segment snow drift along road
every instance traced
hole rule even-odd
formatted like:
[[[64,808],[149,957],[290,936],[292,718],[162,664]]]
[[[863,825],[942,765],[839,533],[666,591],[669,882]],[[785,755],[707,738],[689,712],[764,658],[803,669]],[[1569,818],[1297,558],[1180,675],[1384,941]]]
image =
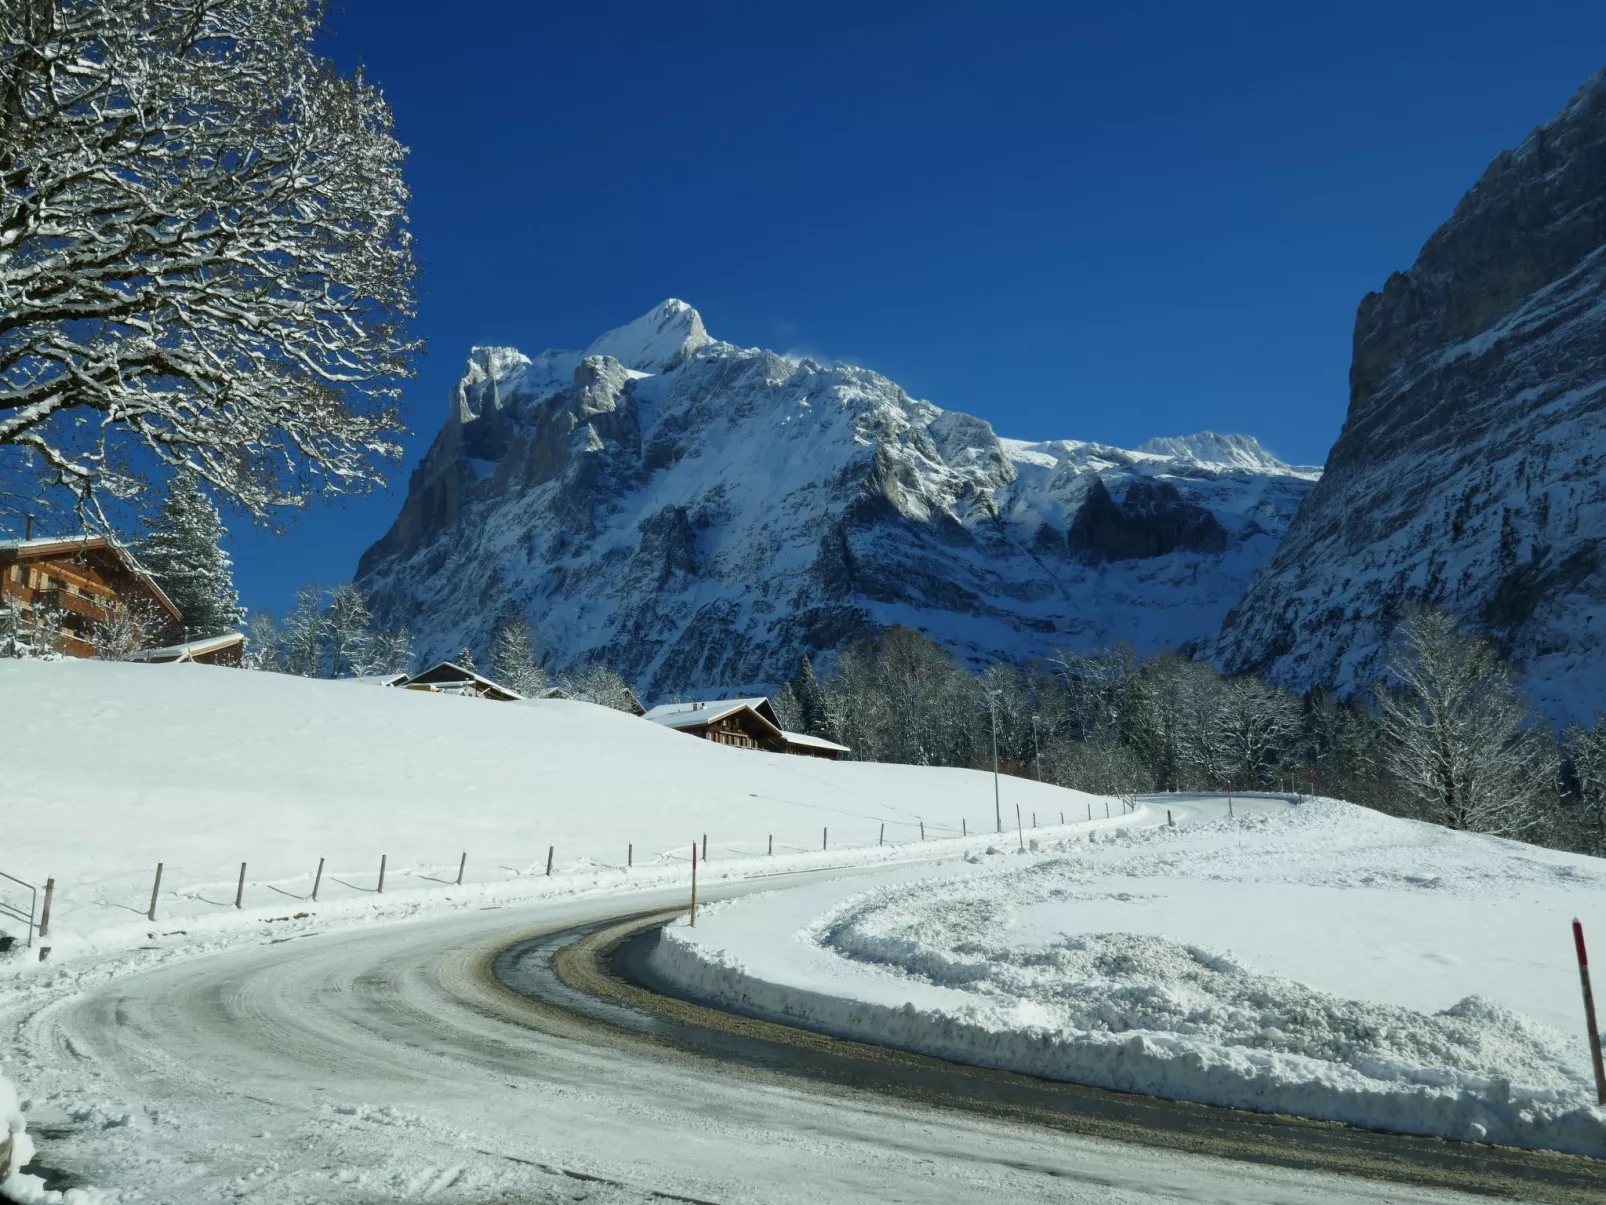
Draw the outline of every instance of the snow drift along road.
[[[1322,802],[1196,827],[1121,830],[1102,843],[1049,841],[1040,855],[976,860],[1003,864],[911,869],[747,899],[711,910],[695,930],[676,924],[664,930],[653,966],[684,991],[722,1006],[977,1065],[1193,1101],[1336,1120],[1381,1129],[1606,1156],[1606,1108],[1597,1107],[1579,1010],[1567,919],[1577,910],[1606,934],[1606,862],[1394,819],[1346,804]]]

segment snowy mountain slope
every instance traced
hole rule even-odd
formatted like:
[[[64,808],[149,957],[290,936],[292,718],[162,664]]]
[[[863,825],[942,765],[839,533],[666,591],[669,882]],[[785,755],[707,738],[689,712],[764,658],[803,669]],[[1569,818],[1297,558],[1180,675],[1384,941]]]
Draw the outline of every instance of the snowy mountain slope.
[[[1319,486],[1310,494],[1277,554],[1226,621],[1213,658],[1223,670],[1260,669],[1298,689],[1322,683],[1353,690],[1378,677],[1389,632],[1402,606],[1427,601],[1494,635],[1526,669],[1530,691],[1554,717],[1583,717],[1606,704],[1606,645],[1596,618],[1606,624],[1606,569],[1601,559],[1606,528],[1606,71],[1589,80],[1559,116],[1495,161],[1423,248],[1415,265],[1363,300],[1356,319],[1349,413]]]
[[[1277,462],[1248,437],[1201,434],[1136,452],[1075,441],[1027,442],[999,439],[987,422],[912,398],[889,379],[862,368],[797,360],[712,340],[693,308],[674,299],[578,352],[474,348],[441,432],[416,472],[394,527],[360,559],[357,576],[382,623],[409,625],[431,655],[485,649],[498,622],[526,616],[546,657],[558,667],[601,658],[651,697],[673,690],[767,690],[792,673],[799,659],[897,622],[917,628],[971,660],[1042,657],[1055,648],[1127,639],[1147,650],[1208,636],[1271,551],[1318,473]]]

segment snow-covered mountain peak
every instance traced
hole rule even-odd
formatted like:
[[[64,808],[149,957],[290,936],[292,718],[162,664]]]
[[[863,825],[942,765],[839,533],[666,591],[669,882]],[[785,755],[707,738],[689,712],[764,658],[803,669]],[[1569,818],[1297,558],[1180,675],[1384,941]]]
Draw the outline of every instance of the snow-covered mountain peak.
[[[1216,470],[1282,473],[1288,473],[1296,469],[1265,450],[1253,436],[1238,434],[1221,434],[1208,430],[1185,436],[1153,438],[1142,444],[1137,451]]]
[[[656,374],[672,369],[702,348],[715,341],[708,333],[698,312],[686,302],[671,297],[635,320],[601,335],[585,349],[584,356],[608,356],[637,371]]]
[[[500,622],[524,616],[555,669],[601,659],[652,695],[671,690],[769,690],[794,671],[799,655],[828,653],[896,622],[918,628],[972,663],[1045,657],[1055,648],[1125,639],[1146,650],[1208,637],[1274,546],[1312,483],[1242,437],[1194,436],[1149,453],[1066,440],[1031,443],[1001,438],[986,420],[920,400],[870,368],[797,359],[711,339],[693,307],[672,299],[577,351],[548,350],[530,358],[507,348],[476,348],[455,391],[451,418],[416,472],[396,524],[361,560],[357,575],[383,623],[411,627],[430,656],[486,647]],[[1025,387],[1026,377],[1003,373],[1000,393]]]

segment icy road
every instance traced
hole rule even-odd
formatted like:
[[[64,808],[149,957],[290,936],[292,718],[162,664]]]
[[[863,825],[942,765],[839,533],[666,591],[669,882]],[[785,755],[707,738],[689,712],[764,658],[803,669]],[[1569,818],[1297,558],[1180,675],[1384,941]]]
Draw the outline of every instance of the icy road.
[[[169,964],[131,975],[86,973],[77,994],[10,1008],[0,1022],[16,1025],[12,1066],[27,1096],[45,1159],[116,1202],[498,1202],[691,1200],[704,1202],[1185,1201],[1264,1202],[1472,1200],[1448,1193],[1094,1139],[734,1066],[674,1045],[651,1041],[514,995],[485,973],[492,956],[522,937],[678,903],[680,894],[662,891],[529,905],[322,934]],[[722,895],[776,886],[774,879],[719,888]],[[1198,802],[1175,808],[1179,818],[1225,806]]]

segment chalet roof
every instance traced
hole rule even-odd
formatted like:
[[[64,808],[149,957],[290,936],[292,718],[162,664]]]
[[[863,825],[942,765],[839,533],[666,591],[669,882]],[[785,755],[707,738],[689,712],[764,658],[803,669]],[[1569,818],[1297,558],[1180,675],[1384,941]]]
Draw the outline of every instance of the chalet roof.
[[[752,710],[779,732],[780,727],[768,697],[758,697],[699,702],[681,702],[658,705],[646,711],[641,718],[673,728],[692,727],[713,723],[744,707]]]
[[[525,697],[517,692],[454,662],[443,661],[417,674],[391,684],[401,687],[417,685],[446,686],[476,683],[492,692],[504,695],[508,701],[518,701]]]
[[[851,748],[820,737],[788,731],[782,731],[788,744],[836,751],[844,753],[851,752]]]
[[[44,557],[104,550],[121,562],[129,572],[142,582],[156,600],[175,620],[182,621],[182,616],[178,608],[126,548],[103,537],[84,534],[70,537],[39,537],[28,539],[0,540],[0,563],[29,557]]]
[[[392,686],[407,680],[409,676],[405,671],[379,674],[359,675],[349,680],[364,684],[384,686]]]
[[[126,660],[162,663],[176,663],[186,661],[236,645],[243,644],[245,636],[237,631],[156,649],[139,649],[127,655]]]
[[[784,735],[768,697],[758,697],[713,701],[663,704],[646,711],[642,718],[675,729],[698,727],[714,723],[744,709],[753,712],[761,722],[773,730],[778,737]]]

